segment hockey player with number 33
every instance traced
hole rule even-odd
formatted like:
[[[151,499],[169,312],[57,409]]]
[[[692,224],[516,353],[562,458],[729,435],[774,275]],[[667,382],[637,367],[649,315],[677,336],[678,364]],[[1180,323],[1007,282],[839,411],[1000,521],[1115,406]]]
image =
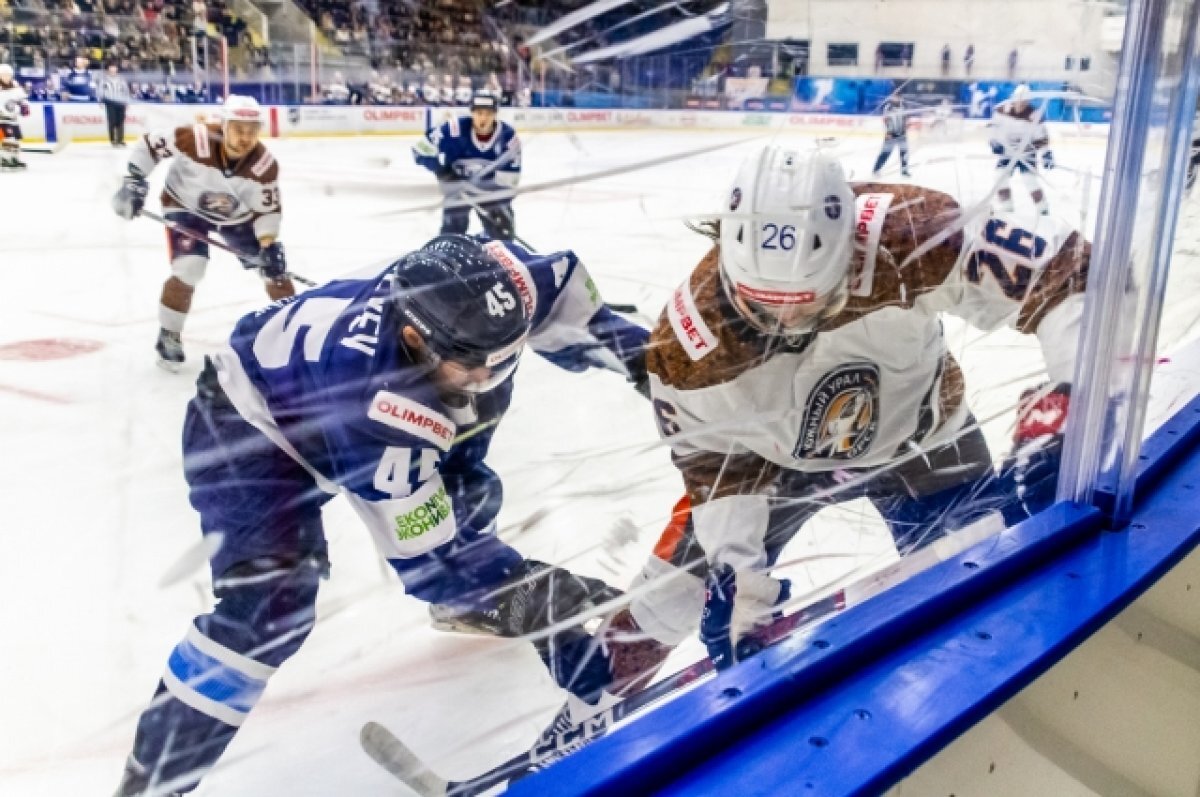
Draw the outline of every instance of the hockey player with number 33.
[[[646,330],[621,319],[604,306],[582,265],[571,251],[542,256],[510,243],[452,235],[439,237],[383,269],[343,278],[249,314],[238,321],[228,345],[206,363],[184,423],[184,469],[208,541],[216,607],[196,618],[172,653],[153,700],[141,717],[118,797],[187,792],[214,765],[262,694],[272,674],[298,649],[314,625],[318,581],[330,569],[320,508],[338,493],[346,497],[413,598],[492,619],[497,634],[534,637],[535,648],[559,685],[591,701],[607,681],[606,663],[586,630],[555,626],[560,620],[620,595],[602,582],[524,558],[494,535],[502,495],[499,477],[484,463],[494,431],[511,401],[514,371],[526,345],[568,371],[604,367],[641,384]]]
[[[159,163],[170,162],[161,202],[166,219],[203,237],[215,232],[231,246],[258,260],[242,262],[248,268],[258,267],[268,295],[273,300],[294,295],[295,291],[287,270],[283,246],[278,240],[282,216],[278,183],[279,165],[259,139],[266,113],[252,97],[230,95],[220,110],[221,125],[196,124],[178,127],[173,132],[144,134],[133,146],[123,184],[113,199],[113,210],[124,219],[132,219],[142,211],[148,191],[147,178]],[[185,360],[181,337],[195,289],[206,273],[210,245],[178,230],[168,230],[168,250],[172,275],[163,284],[159,309],[160,331],[156,346],[161,367],[176,372]]]

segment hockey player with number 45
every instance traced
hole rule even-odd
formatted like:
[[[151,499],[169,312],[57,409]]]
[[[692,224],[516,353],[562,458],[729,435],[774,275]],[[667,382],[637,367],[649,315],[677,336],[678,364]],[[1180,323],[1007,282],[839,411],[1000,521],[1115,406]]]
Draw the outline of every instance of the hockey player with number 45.
[[[176,372],[185,360],[181,337],[196,287],[206,273],[210,246],[203,239],[215,232],[230,246],[244,253],[243,267],[259,269],[268,297],[275,301],[295,294],[279,237],[282,213],[278,183],[279,165],[259,139],[266,115],[255,99],[231,94],[220,109],[220,124],[190,124],[166,133],[147,133],[134,144],[123,183],[113,200],[114,212],[129,221],[141,213],[149,188],[147,178],[161,162],[170,161],[161,199],[166,220],[191,232],[168,229],[168,251],[172,274],[163,284],[159,310],[160,330],[156,346],[160,366]]]
[[[214,765],[266,688],[269,678],[300,646],[313,626],[318,582],[330,570],[320,508],[338,493],[345,496],[413,598],[489,618],[498,634],[533,637],[537,651],[559,685],[588,701],[608,682],[605,662],[588,632],[560,621],[620,595],[602,582],[524,558],[494,534],[502,494],[500,479],[484,462],[495,430],[511,401],[514,373],[526,345],[569,371],[600,366],[640,384],[647,331],[615,316],[601,301],[582,264],[570,250],[543,256],[509,243],[442,235],[383,269],[341,279],[247,315],[237,323],[229,343],[206,363],[184,421],[184,469],[210,550],[216,606],[198,617],[172,653],[151,705],[143,713],[118,797],[187,792]]]
[[[901,557],[997,510],[1011,524],[1052,501],[1090,253],[1083,237],[1050,217],[966,212],[947,194],[915,186],[848,182],[839,163],[825,154],[764,148],[741,165],[718,218],[701,226],[716,245],[672,296],[652,335],[647,361],[654,412],[687,492],[634,586],[630,608],[613,618],[608,643],[615,691],[647,682],[670,649],[699,628],[716,666],[725,668],[754,649],[754,632],[789,598],[790,584],[769,574],[784,547],[821,508],[860,497],[870,500],[886,522]],[[966,401],[963,373],[946,345],[940,316],[945,311],[985,331],[1007,326],[1039,338],[1050,382],[1021,396],[1012,456],[996,474],[991,454]]]
[[[29,114],[30,110],[26,94],[23,88],[15,82],[14,71],[10,64],[0,64],[0,170],[14,170],[26,168],[26,164],[20,159],[20,143],[21,137],[20,118]]]

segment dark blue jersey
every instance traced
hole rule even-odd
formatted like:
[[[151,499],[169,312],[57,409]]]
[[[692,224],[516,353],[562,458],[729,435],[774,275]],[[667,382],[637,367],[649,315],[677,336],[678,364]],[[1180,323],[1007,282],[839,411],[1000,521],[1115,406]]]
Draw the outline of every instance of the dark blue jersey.
[[[514,129],[505,122],[498,120],[491,136],[484,141],[476,134],[471,117],[453,117],[440,126],[432,129],[413,146],[413,155],[418,164],[440,175],[451,170],[457,177],[470,180],[485,191],[514,187],[519,179],[521,164],[520,142]]]
[[[213,356],[223,387],[239,414],[305,467],[324,491],[345,494],[371,532],[382,553],[391,560],[418,557],[464,533],[479,533],[493,520],[499,505],[484,507],[472,502],[479,479],[496,478],[483,464],[491,434],[511,402],[512,376],[465,407],[448,403],[400,344],[400,320],[390,301],[394,277],[392,267],[340,279],[245,316],[237,323],[228,347]],[[492,241],[484,246],[511,273],[533,323],[528,346],[570,371],[600,366],[627,375],[640,359],[649,333],[606,310],[579,259],[570,250],[542,256],[506,242]]]
[[[95,99],[94,87],[91,75],[88,70],[78,70],[72,67],[61,79],[60,84],[69,101],[91,101]]]

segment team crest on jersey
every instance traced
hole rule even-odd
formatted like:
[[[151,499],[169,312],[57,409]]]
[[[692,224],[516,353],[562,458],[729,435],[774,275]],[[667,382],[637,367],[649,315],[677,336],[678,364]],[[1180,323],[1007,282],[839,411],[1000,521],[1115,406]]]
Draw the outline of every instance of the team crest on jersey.
[[[825,214],[831,220],[838,220],[842,212],[842,204],[840,198],[835,195],[828,195],[825,199]]]
[[[239,204],[238,200],[234,195],[224,192],[207,191],[200,194],[198,202],[201,211],[209,215],[227,218],[233,216]]]
[[[799,441],[793,454],[796,459],[822,459],[849,460],[862,456],[869,448],[876,435],[879,421],[879,395],[880,375],[877,367],[868,363],[857,363],[838,368],[828,373],[811,391],[805,404]]]

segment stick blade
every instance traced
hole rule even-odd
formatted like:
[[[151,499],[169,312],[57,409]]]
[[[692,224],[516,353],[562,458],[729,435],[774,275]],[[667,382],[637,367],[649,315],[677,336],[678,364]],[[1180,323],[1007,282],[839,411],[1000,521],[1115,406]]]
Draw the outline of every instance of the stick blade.
[[[402,742],[386,727],[374,721],[370,721],[364,724],[360,732],[360,743],[364,751],[378,764],[422,797],[446,797],[448,790],[448,782],[433,772]]]

